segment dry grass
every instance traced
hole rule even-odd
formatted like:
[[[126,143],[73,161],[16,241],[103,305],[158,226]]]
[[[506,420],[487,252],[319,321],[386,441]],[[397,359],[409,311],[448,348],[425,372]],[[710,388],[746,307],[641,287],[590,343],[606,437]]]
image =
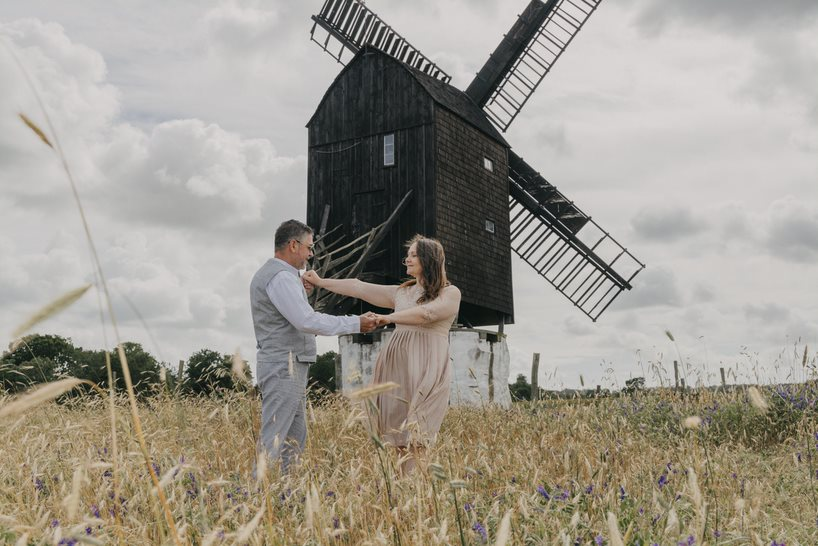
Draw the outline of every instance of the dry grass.
[[[642,433],[620,409],[621,401],[608,399],[586,404],[558,402],[516,406],[512,409],[452,407],[429,459],[438,463],[407,478],[397,476],[393,454],[369,438],[348,403],[339,400],[311,410],[311,437],[302,466],[289,477],[270,467],[259,482],[253,475],[258,400],[238,395],[225,400],[159,398],[140,408],[146,440],[182,542],[198,544],[473,544],[503,542],[510,544],[619,544],[689,544],[749,544],[815,544],[818,540],[812,464],[815,454],[808,423],[800,424],[801,439],[759,451],[734,443],[706,444],[694,429],[660,439]],[[14,543],[20,536],[49,545],[81,538],[109,543],[158,544],[173,542],[133,431],[126,402],[117,403],[118,461],[113,460],[106,402],[97,397],[88,397],[65,404],[48,404],[15,421],[2,421],[5,432],[0,479],[4,485],[0,499],[0,542]],[[117,472],[121,498],[114,499],[113,472]],[[683,404],[666,392],[666,402]]]

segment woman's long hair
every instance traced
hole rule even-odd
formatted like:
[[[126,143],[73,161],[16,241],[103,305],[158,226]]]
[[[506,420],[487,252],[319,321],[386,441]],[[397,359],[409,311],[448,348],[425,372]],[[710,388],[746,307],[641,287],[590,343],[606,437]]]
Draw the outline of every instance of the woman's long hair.
[[[431,301],[437,298],[445,286],[449,285],[445,269],[445,255],[443,247],[438,240],[417,234],[405,244],[407,249],[416,244],[417,257],[421,267],[421,286],[425,289],[416,303],[420,304]],[[418,282],[415,278],[402,283],[401,287],[413,286]]]

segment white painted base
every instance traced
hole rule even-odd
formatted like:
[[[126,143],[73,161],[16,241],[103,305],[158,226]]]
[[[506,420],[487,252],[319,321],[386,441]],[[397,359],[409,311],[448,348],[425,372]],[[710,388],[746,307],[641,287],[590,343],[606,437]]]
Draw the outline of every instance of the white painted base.
[[[477,405],[492,403],[508,408],[512,403],[508,387],[510,357],[505,337],[486,330],[459,328],[453,328],[449,333],[452,373],[450,405],[466,404]],[[345,394],[359,389],[371,383],[378,354],[393,334],[393,329],[375,331],[371,334],[355,334],[339,336],[339,350],[341,365],[339,386]]]

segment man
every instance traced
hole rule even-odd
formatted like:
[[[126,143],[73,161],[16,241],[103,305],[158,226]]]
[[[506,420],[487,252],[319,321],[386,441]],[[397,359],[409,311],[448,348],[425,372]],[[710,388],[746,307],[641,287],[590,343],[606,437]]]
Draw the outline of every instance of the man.
[[[299,277],[299,270],[306,268],[307,262],[313,254],[313,229],[298,220],[289,220],[282,223],[275,232],[275,255],[260,268],[251,281],[250,292],[251,307],[257,344],[257,378],[262,397],[261,442],[271,459],[281,459],[284,473],[302,451],[306,440],[305,397],[309,364],[316,361],[316,348],[315,335],[336,335],[371,331],[377,325],[373,314],[339,317],[315,312],[308,303],[306,292]]]

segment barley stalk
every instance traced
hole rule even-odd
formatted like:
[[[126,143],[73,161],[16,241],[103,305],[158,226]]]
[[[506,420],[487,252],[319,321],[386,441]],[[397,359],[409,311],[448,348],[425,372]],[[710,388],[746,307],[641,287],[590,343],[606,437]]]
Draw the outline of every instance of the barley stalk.
[[[92,285],[87,284],[78,288],[71,290],[60,296],[36,312],[16,328],[12,334],[12,338],[19,338],[36,325],[45,320],[57,314],[71,305],[83,296]]]

